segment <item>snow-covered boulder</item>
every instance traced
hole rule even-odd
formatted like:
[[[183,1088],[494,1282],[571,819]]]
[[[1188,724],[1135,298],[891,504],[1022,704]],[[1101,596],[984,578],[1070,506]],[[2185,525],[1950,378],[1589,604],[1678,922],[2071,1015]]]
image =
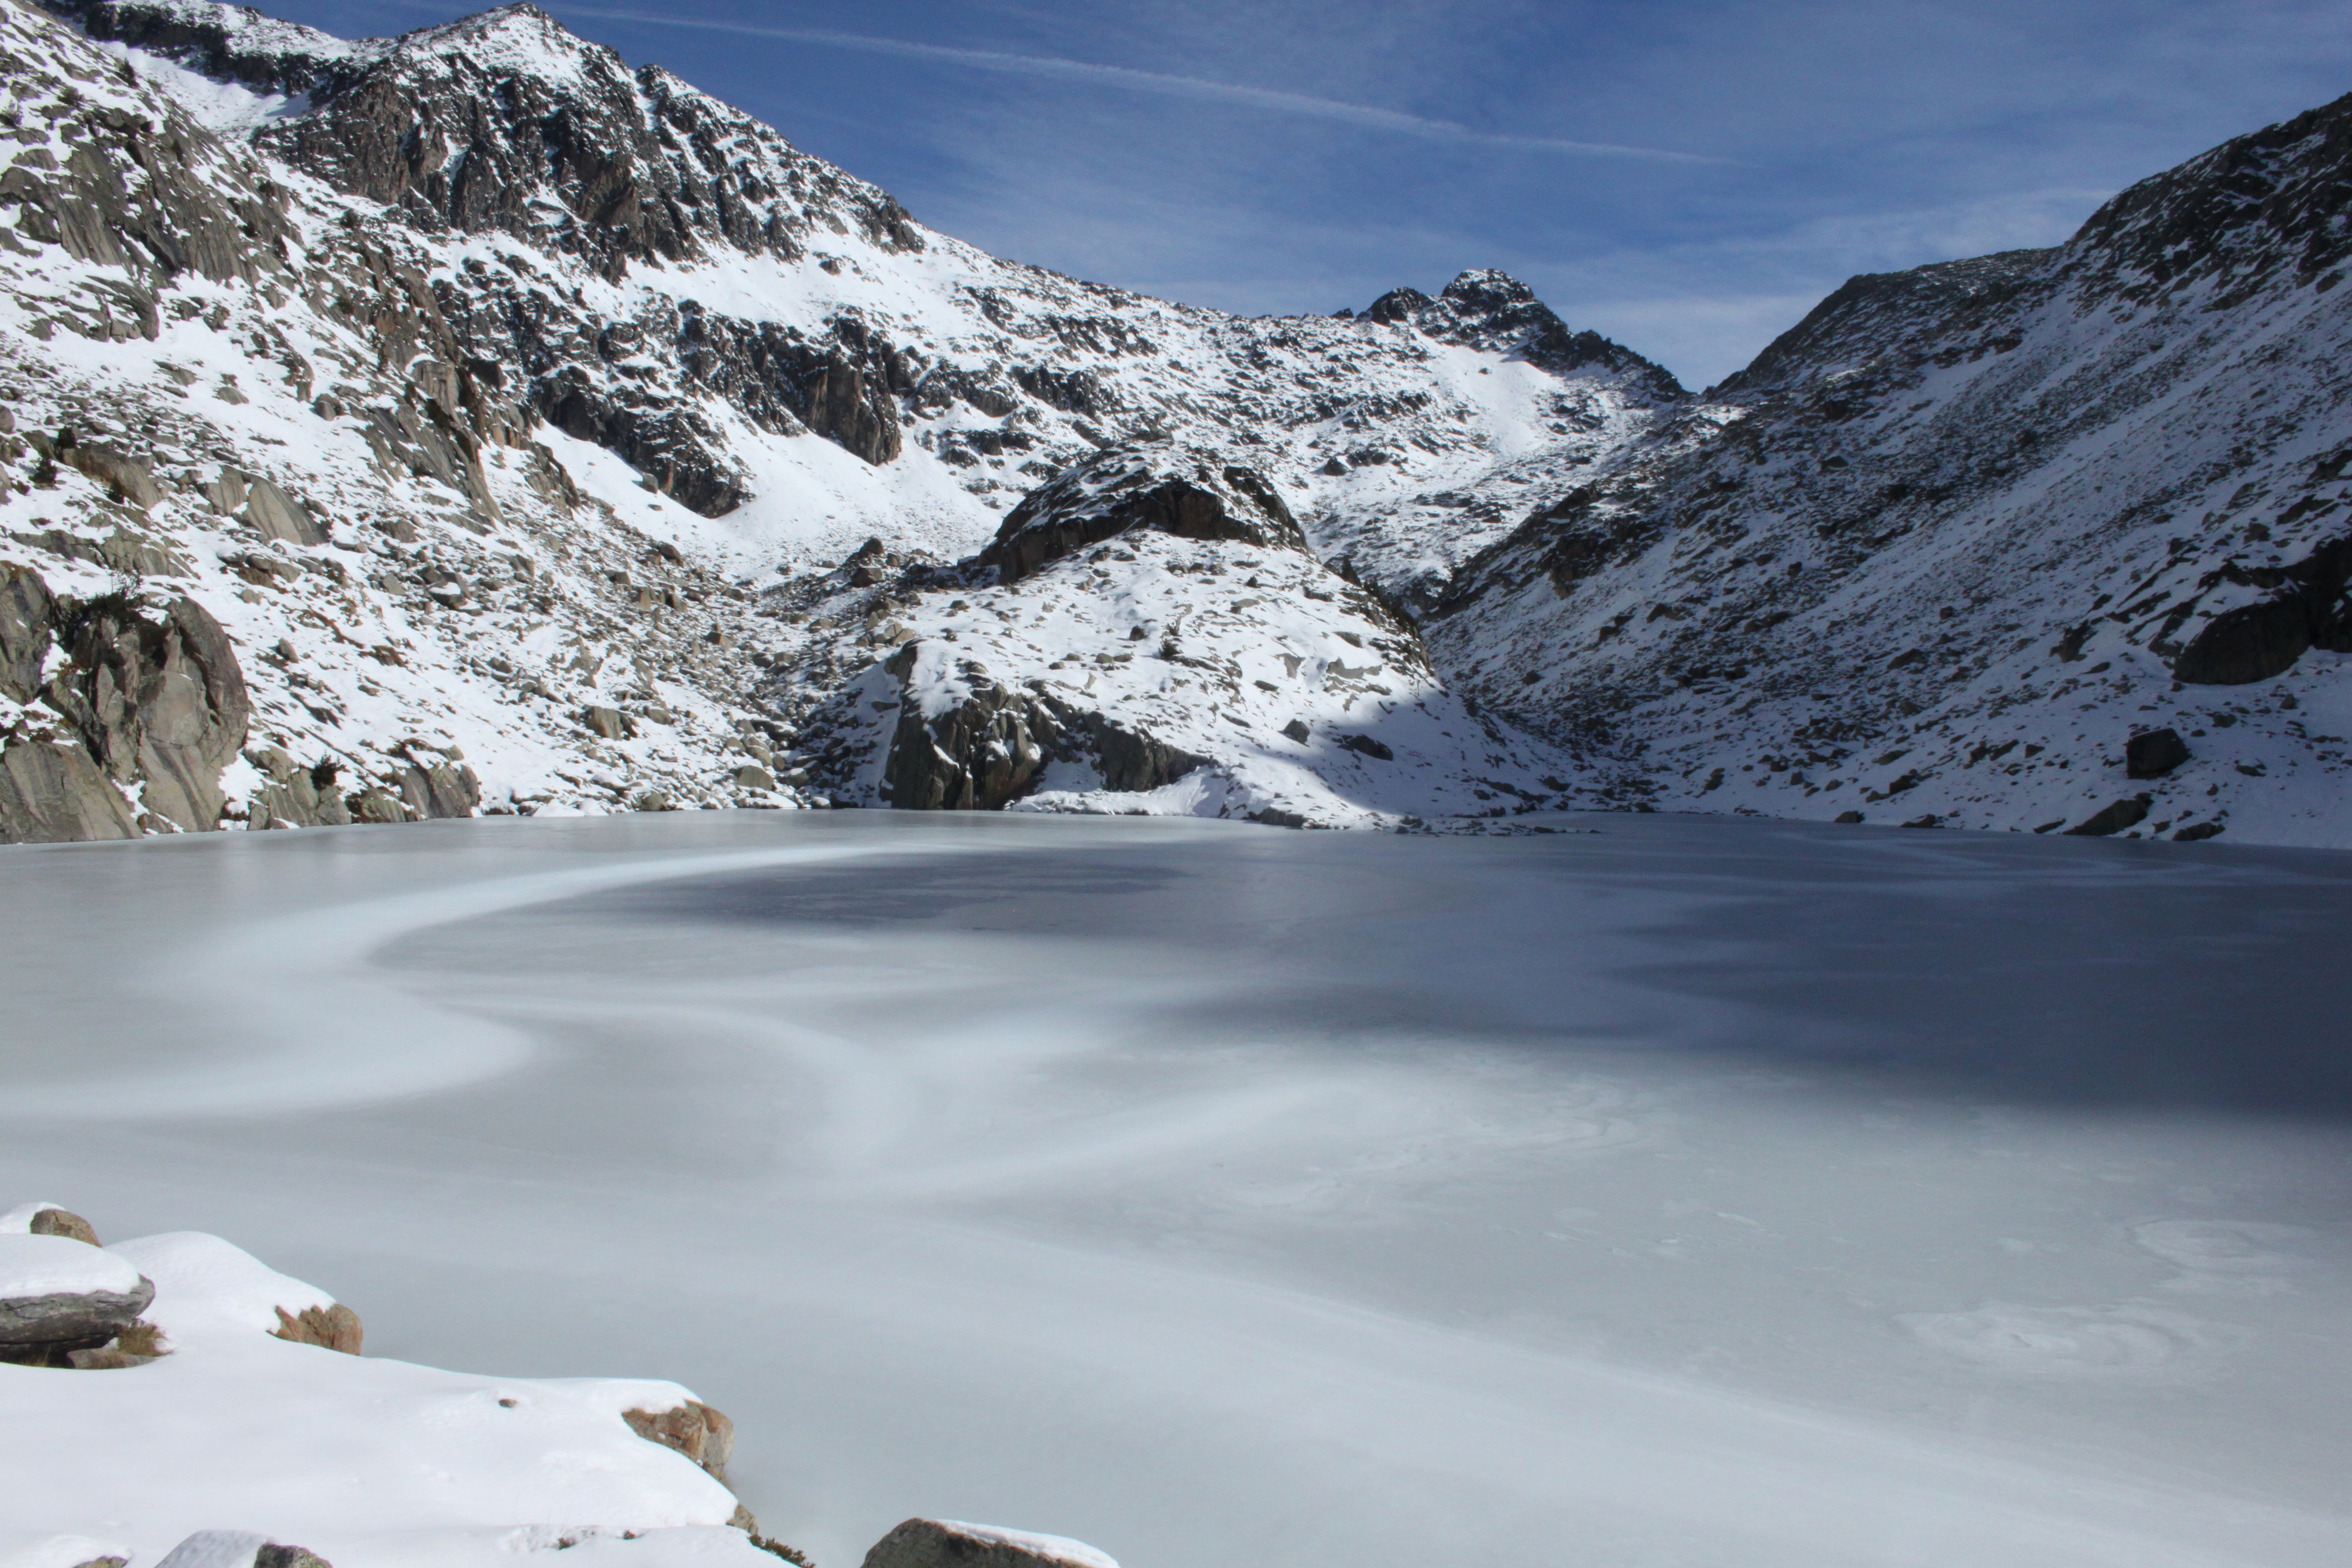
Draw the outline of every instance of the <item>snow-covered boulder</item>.
[[[101,1345],[135,1323],[154,1297],[154,1287],[130,1260],[67,1236],[0,1233],[0,1360],[42,1364],[69,1351]]]
[[[275,1270],[216,1236],[174,1232],[99,1247],[61,1237],[0,1229],[0,1299],[117,1299],[108,1331],[141,1314],[164,1355],[105,1363],[121,1369],[96,1377],[55,1367],[0,1364],[0,1468],[10,1501],[0,1525],[0,1568],[70,1568],[111,1555],[151,1565],[173,1552],[184,1568],[307,1568],[307,1563],[511,1564],[515,1553],[597,1545],[619,1567],[775,1568],[742,1528],[750,1519],[718,1477],[732,1431],[725,1417],[673,1383],[612,1379],[500,1379],[356,1355],[357,1318],[349,1316],[350,1344],[329,1344],[348,1313],[326,1290]],[[27,1205],[0,1221],[25,1225],[48,1205]]]
[[[902,1522],[868,1551],[862,1568],[1119,1568],[1115,1560],[1094,1547],[1072,1539],[958,1521],[912,1518]]]

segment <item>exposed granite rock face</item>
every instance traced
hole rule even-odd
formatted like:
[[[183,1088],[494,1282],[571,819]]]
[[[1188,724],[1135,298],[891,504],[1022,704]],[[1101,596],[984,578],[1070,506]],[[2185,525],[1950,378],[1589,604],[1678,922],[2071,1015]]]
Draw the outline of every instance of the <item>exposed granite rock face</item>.
[[[136,838],[141,832],[122,795],[79,746],[58,746],[37,742],[17,741],[0,750],[0,843],[51,843]]]
[[[812,237],[851,226],[885,251],[920,251],[924,237],[888,195],[795,150],[772,130],[651,67],[632,73],[615,53],[576,38],[535,6],[517,4],[396,38],[348,42],[227,7],[198,8],[160,0],[46,0],[97,37],[124,41],[265,91],[309,94],[312,109],[257,134],[259,148],[342,193],[382,204],[429,236],[500,233],[583,262],[618,280],[635,264],[685,264],[724,251],[798,259]],[[712,390],[770,430],[809,429],[879,465],[902,449],[897,393],[912,384],[849,323],[815,343],[771,324],[725,320],[695,308],[665,321],[591,322],[577,306],[476,262],[465,281],[442,285],[440,300],[466,331],[449,363],[520,366],[528,381],[511,392],[565,433],[610,447],[695,511],[717,517],[746,499],[745,482],[708,420],[672,393],[597,374],[603,364],[647,345],[683,373],[684,391]],[[436,454],[429,432],[385,430],[388,441],[423,447],[432,466],[463,473],[474,453]]]
[[[1110,450],[1062,474],[1031,492],[1008,516],[980,561],[997,569],[1003,583],[1017,582],[1047,563],[1135,529],[1147,528],[1187,539],[1225,539],[1307,552],[1307,540],[1277,490],[1261,473],[1212,452],[1176,446],[1155,445]]]
[[[2347,597],[2347,582],[2352,582],[2352,535],[2327,540],[2292,566],[2252,566],[2236,560],[2225,561],[2199,584],[2208,591],[2225,585],[2265,591],[2265,597],[2213,615],[2179,652],[2171,668],[2175,679],[2193,685],[2243,685],[2271,679],[2291,669],[2314,647],[2338,652],[2352,651],[2352,597]]]
[[[284,279],[289,195],[248,154],[232,153],[180,115],[159,121],[110,106],[87,105],[76,111],[71,128],[75,152],[61,163],[47,153],[18,156],[0,177],[0,210],[12,209],[16,229],[26,241],[58,245],[79,260],[121,268],[125,278],[107,283],[114,306],[113,322],[124,336],[157,337],[160,330],[154,288],[183,271],[265,287]],[[0,51],[0,68],[12,79],[38,77],[41,66]]]
[[[136,837],[139,829],[117,784],[140,784],[144,812],[167,831],[208,831],[217,826],[226,803],[220,775],[243,745],[251,711],[241,668],[219,624],[193,599],[174,599],[158,613],[124,595],[86,604],[53,596],[37,573],[18,570],[0,574],[0,693],[24,704],[37,701],[63,720],[68,735],[24,725],[0,742],[0,842],[51,842]],[[64,666],[35,689],[54,647],[65,657]]]
[[[2176,731],[2168,727],[2145,731],[2129,737],[2126,749],[2127,776],[2137,779],[2162,777],[2191,759],[2192,754],[2186,742]]]
[[[242,671],[218,623],[194,600],[177,599],[157,617],[123,600],[69,605],[59,618],[58,641],[69,662],[45,688],[42,698],[76,730],[94,762],[117,782],[142,782],[144,810],[181,831],[208,831],[217,826],[226,803],[219,775],[243,747],[250,713]]]
[[[419,761],[412,763],[402,775],[403,799],[415,817],[439,819],[469,817],[477,813],[481,796],[479,781],[470,767]]]
[[[1104,716],[1045,692],[1007,688],[974,668],[964,670],[962,700],[927,718],[917,681],[925,645],[910,641],[881,666],[899,685],[898,720],[882,772],[882,794],[895,810],[997,810],[1035,790],[1048,763],[1058,761],[1089,765],[1102,776],[1106,789],[1147,791],[1172,782],[1203,764],[1202,759],[1108,721]]]

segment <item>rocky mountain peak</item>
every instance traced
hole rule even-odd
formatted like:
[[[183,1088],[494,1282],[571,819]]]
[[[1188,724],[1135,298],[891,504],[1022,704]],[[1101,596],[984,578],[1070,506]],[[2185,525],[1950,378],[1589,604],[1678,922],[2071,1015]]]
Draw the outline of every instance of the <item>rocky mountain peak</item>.
[[[1408,324],[1432,339],[1523,359],[1558,375],[1590,375],[1595,371],[1622,380],[1628,389],[1647,402],[1676,402],[1689,395],[1671,372],[1594,331],[1571,330],[1527,284],[1498,269],[1467,269],[1451,281],[1434,300],[1416,289],[1402,287],[1381,296],[1362,314],[1382,324]]]

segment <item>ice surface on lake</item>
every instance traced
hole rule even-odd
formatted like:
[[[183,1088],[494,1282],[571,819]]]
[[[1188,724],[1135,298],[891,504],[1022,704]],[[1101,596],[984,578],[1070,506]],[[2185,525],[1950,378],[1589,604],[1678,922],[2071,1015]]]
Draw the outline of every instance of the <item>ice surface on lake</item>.
[[[675,1378],[737,1418],[736,1482],[768,1530],[841,1568],[907,1515],[999,1520],[1087,1540],[1135,1568],[1542,1563],[1687,1568],[2288,1568],[2349,1562],[2352,994],[2343,961],[2352,856],[1642,816],[1559,818],[1556,837],[1433,840],[1179,822],[838,813],[448,824],[5,852],[7,1029],[0,1034],[0,1202],[47,1194],[113,1236],[214,1231],[362,1310],[371,1353],[502,1373]]]

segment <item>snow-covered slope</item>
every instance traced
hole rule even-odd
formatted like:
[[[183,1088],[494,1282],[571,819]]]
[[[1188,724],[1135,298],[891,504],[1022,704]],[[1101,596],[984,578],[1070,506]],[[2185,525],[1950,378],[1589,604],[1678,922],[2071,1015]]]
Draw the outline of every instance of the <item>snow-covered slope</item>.
[[[209,797],[172,782],[226,742],[249,700],[252,733],[221,786],[231,818],[309,820],[644,805],[880,801],[911,679],[926,725],[1017,691],[1043,732],[1111,730],[1212,771],[1153,805],[1339,823],[1597,801],[1905,822],[2346,842],[2352,826],[2336,804],[2352,716],[2333,678],[2352,551],[2343,536],[2343,104],[2241,140],[2118,196],[2069,245],[1853,280],[1739,375],[1697,400],[1634,353],[1569,327],[1508,277],[1467,271],[1434,297],[1399,289],[1356,316],[1242,320],[1003,261],[925,228],[891,198],[656,68],[634,69],[525,5],[387,39],[345,42],[208,0],[47,0],[71,28],[4,0],[14,108],[0,350],[21,432],[1,543],[37,612],[0,664],[19,744],[0,752],[0,819],[36,816],[56,834],[188,826]],[[1276,543],[1130,531],[1003,582],[991,541],[1064,476],[1151,457],[1256,476],[1297,531]],[[1356,668],[1328,643],[1384,637],[1382,722],[1428,714],[1394,775],[1308,734],[1370,734],[1369,710],[1289,670]],[[244,690],[206,684],[200,724],[173,674],[209,647],[204,615],[236,653]],[[1017,790],[927,784],[899,804],[1098,795],[1022,766]],[[1112,646],[1181,622],[1219,676]],[[1074,741],[1039,756],[1156,790]],[[107,722],[105,685],[161,693]]]
[[[151,1282],[153,1299],[136,1324],[136,1352],[79,1352],[89,1364],[0,1364],[0,1463],[8,1478],[8,1504],[0,1521],[0,1561],[14,1568],[63,1568],[105,1561],[242,1568],[266,1542],[301,1548],[330,1563],[487,1568],[593,1543],[595,1556],[623,1568],[771,1568],[778,1562],[753,1543],[756,1523],[720,1480],[725,1453],[709,1451],[709,1430],[732,1427],[678,1384],[653,1380],[506,1378],[443,1371],[299,1339],[299,1319],[334,1307],[328,1292],[277,1272],[220,1237],[193,1232],[151,1236],[109,1246],[21,1235],[42,1204],[0,1215],[0,1240],[30,1243]],[[0,1297],[60,1286],[0,1262]],[[672,1437],[692,1431],[707,1453],[700,1466]]]
[[[1042,486],[1011,515],[987,552],[957,571],[914,567],[899,574],[896,617],[880,634],[897,651],[850,679],[806,721],[803,744],[835,796],[860,804],[1230,816],[1288,826],[1412,826],[1432,817],[1482,818],[1561,803],[1569,764],[1554,752],[1484,719],[1445,689],[1409,619],[1392,601],[1318,563],[1272,482],[1221,454],[1170,445],[1111,450]],[[859,604],[852,595],[816,623],[845,630]]]
[[[1636,433],[1681,390],[1639,355],[1564,325],[1510,279],[1466,273],[1435,300],[1402,289],[1360,317],[1243,321],[999,260],[919,226],[892,199],[656,68],[635,70],[524,5],[392,38],[348,42],[206,0],[50,0],[70,27],[5,0],[18,125],[13,191],[24,213],[0,282],[0,361],[14,367],[19,425],[100,445],[153,480],[131,521],[107,497],[112,468],[13,496],[7,534],[65,615],[125,586],[150,618],[184,598],[220,621],[251,690],[254,731],[225,787],[232,813],[298,822],[469,809],[592,810],[646,804],[792,804],[791,721],[890,648],[866,644],[848,665],[793,623],[802,589],[865,540],[950,562],[982,546],[1022,492],[1104,448],[1168,440],[1222,448],[1278,486],[1322,556],[1418,604],[1508,526],[1517,465],[1590,460]],[[19,690],[52,827],[74,816],[131,819],[93,796],[37,680]],[[100,189],[133,193],[128,209],[76,223],[76,206]],[[179,193],[161,217],[137,210],[146,181]]]
[[[1615,772],[1621,798],[1665,806],[1950,826],[2352,843],[2346,788],[2352,689],[2343,679],[2352,454],[2352,295],[2337,289],[2352,239],[2346,215],[2352,99],[2236,141],[2118,195],[2064,246],[1853,279],[1739,374],[1591,469],[1554,469],[1528,520],[1459,579],[1429,632],[1441,662],[1469,689]],[[2189,755],[2158,740],[2126,756],[2132,735],[2170,729]]]

